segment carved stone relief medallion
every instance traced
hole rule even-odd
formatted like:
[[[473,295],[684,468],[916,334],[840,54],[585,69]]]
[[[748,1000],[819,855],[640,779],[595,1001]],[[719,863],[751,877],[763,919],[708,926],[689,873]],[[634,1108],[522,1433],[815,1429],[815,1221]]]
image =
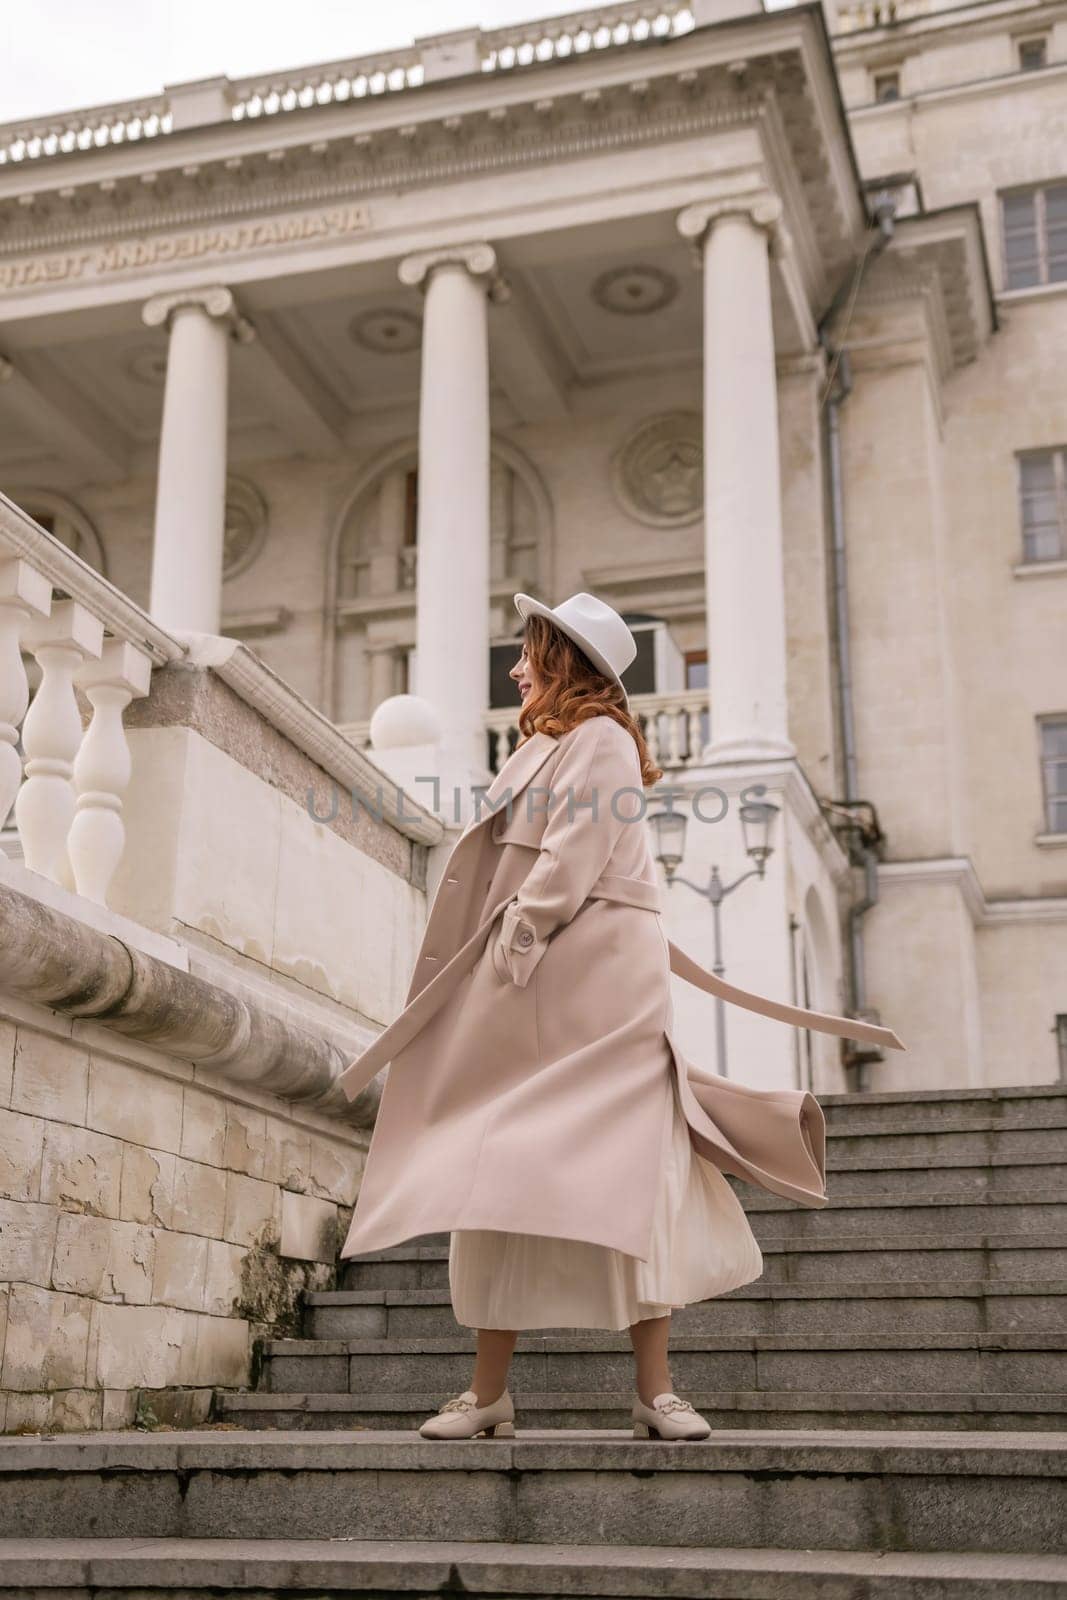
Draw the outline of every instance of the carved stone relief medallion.
[[[223,577],[227,580],[246,570],[260,554],[267,535],[267,509],[265,501],[256,486],[248,480],[231,476],[227,478],[224,535]]]
[[[612,486],[621,506],[637,520],[651,526],[670,527],[692,522],[700,516],[703,506],[703,461],[702,422],[698,413],[674,412],[649,420],[634,431],[621,446],[612,463]]]

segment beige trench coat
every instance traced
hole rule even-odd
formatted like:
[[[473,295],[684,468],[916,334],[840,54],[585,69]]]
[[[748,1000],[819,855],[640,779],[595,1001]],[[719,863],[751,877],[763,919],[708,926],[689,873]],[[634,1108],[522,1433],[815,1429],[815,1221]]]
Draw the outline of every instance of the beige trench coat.
[[[905,1049],[891,1029],[768,1000],[715,978],[666,938],[635,741],[615,719],[599,714],[557,738],[537,732],[516,749],[489,786],[481,808],[452,849],[432,904],[403,1011],[341,1075],[342,1090],[353,1100],[390,1061],[344,1255],[364,1254],[428,1232],[493,1228],[592,1242],[648,1260],[663,1122],[671,1112],[673,1072],[695,1149],[719,1168],[807,1206],[825,1205],[825,1129],[819,1104],[806,1091],[751,1089],[689,1064],[672,1036],[671,972],[732,1003],[811,1028]]]

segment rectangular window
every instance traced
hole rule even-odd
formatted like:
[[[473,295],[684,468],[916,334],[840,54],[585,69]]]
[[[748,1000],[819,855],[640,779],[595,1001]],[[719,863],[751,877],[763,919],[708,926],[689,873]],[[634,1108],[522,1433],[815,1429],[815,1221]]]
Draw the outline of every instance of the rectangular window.
[[[873,84],[875,102],[897,101],[900,97],[900,73],[894,70],[875,74]]]
[[[701,688],[706,689],[708,685],[708,662],[706,650],[692,650],[684,653],[685,679],[686,688]]]
[[[1052,833],[1067,833],[1067,715],[1042,720],[1040,724],[1044,800],[1047,830]]]
[[[1046,66],[1048,57],[1047,52],[1048,41],[1046,35],[1042,35],[1018,40],[1018,62],[1021,70],[1034,70]]]
[[[1020,512],[1022,529],[1024,562],[1058,561],[1067,558],[1067,447],[1049,450],[1020,453],[1018,457]]]
[[[1010,289],[1033,287],[1048,283],[1067,281],[1067,182],[1059,182],[1001,194],[1001,212],[1005,285]]]

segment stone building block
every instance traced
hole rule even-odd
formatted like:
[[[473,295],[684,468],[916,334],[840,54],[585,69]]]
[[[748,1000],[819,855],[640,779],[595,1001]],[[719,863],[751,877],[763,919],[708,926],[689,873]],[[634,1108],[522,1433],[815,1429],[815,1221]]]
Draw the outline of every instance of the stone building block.
[[[218,1097],[191,1086],[185,1086],[180,1148],[180,1154],[187,1159],[218,1167],[223,1165],[226,1134],[226,1104]]]
[[[231,1244],[221,1240],[209,1239],[207,1243],[207,1264],[203,1308],[205,1312],[217,1317],[231,1317],[242,1296],[243,1270],[248,1253],[244,1246]]]
[[[231,1243],[250,1245],[278,1240],[280,1228],[280,1212],[279,1191],[274,1186],[245,1175],[229,1172],[226,1176],[226,1201],[223,1237]]]
[[[135,1144],[122,1146],[120,1213],[124,1219],[154,1226],[167,1228],[171,1226],[175,1169],[178,1158],[173,1153],[151,1150]]]
[[[10,1099],[10,1108],[55,1121],[77,1125],[85,1124],[89,1062],[88,1052],[69,1041],[19,1028],[15,1042],[13,1076]]]
[[[37,1203],[0,1200],[0,1281],[38,1285],[45,1289],[51,1284],[51,1269],[59,1214],[56,1207]]]
[[[165,1306],[133,1306],[114,1303],[96,1302],[93,1307],[93,1331],[88,1351],[90,1376],[101,1388],[159,1387],[193,1382],[196,1362],[196,1319],[192,1313]]]
[[[117,1299],[129,1304],[146,1304],[152,1300],[155,1242],[151,1230],[137,1224],[75,1213],[60,1213],[51,1281],[55,1288],[106,1300]]]
[[[91,1127],[133,1143],[168,1152],[178,1152],[181,1137],[183,1086],[180,1082],[94,1054],[90,1060],[87,1122]]]
[[[27,1391],[84,1387],[87,1381],[87,1352],[89,1336],[91,1302],[76,1295],[58,1292],[25,1283],[13,1283],[10,1290],[2,1372],[0,1378],[3,1389],[14,1391]]]
[[[193,1377],[185,1381],[201,1385],[239,1386],[249,1381],[250,1337],[249,1324],[241,1319],[201,1316],[197,1318],[195,1368]]]
[[[86,1128],[49,1123],[44,1138],[44,1155],[41,1183],[41,1199],[69,1210],[85,1211],[98,1216],[118,1217],[123,1146],[119,1141]]]
[[[153,1303],[200,1311],[204,1304],[208,1240],[193,1234],[158,1230],[155,1235],[155,1255],[151,1299]]]
[[[103,1424],[102,1393],[98,1390],[79,1388],[67,1388],[49,1392],[27,1393],[14,1392],[9,1396],[5,1428],[8,1433],[51,1431],[60,1432],[82,1432],[99,1430]],[[53,1600],[63,1600],[61,1591]]]
[[[311,1158],[311,1138],[307,1131],[275,1118],[269,1118],[267,1124],[267,1144],[263,1176],[265,1180],[301,1192],[307,1190]]]
[[[18,1112],[0,1111],[0,1196],[18,1201],[35,1201],[40,1199],[40,1185],[45,1123],[40,1119]]]
[[[225,1104],[225,1127],[222,1166],[262,1179],[266,1177],[267,1133],[267,1119],[264,1113],[228,1100]]]
[[[312,1135],[310,1139],[310,1160],[306,1188],[312,1194],[344,1204],[353,1204],[358,1190],[363,1163],[361,1152],[341,1146],[324,1137]]]
[[[281,1191],[281,1238],[279,1252],[283,1258],[314,1261],[330,1262],[335,1261],[338,1247],[336,1208],[331,1202],[289,1191]]]
[[[172,1229],[201,1235],[211,1238],[221,1238],[224,1229],[226,1210],[227,1174],[211,1166],[179,1157],[175,1158],[170,1224]]]
[[[101,1418],[100,1427],[106,1431],[126,1429],[132,1425],[136,1411],[137,1396],[135,1391],[124,1389],[104,1389],[99,1391],[101,1398]]]
[[[0,1019],[0,1106],[10,1106],[12,1088],[16,1034],[15,1023],[5,1019]]]

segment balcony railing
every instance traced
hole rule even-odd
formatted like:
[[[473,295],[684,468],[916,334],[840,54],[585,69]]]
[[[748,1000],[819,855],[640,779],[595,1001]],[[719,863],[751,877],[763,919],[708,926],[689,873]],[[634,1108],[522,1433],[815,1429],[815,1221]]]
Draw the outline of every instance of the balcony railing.
[[[641,727],[653,761],[665,771],[677,771],[700,764],[702,751],[710,736],[710,711],[708,691],[704,689],[689,689],[670,692],[629,695],[630,706]],[[488,712],[485,719],[491,770],[497,773],[514,747],[519,737],[516,713],[511,707]],[[360,749],[370,748],[369,719],[359,719],[339,725],[340,731]]]

